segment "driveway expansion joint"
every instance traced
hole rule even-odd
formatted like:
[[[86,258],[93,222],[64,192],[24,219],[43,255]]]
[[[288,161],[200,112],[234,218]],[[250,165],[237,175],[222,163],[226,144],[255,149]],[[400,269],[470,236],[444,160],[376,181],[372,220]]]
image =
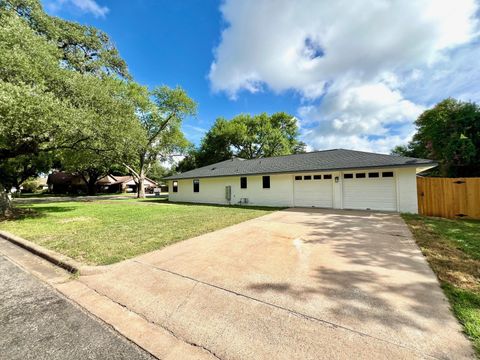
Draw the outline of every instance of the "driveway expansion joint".
[[[195,289],[199,283],[197,282],[196,282],[185,297],[184,298],[182,302],[169,314],[165,320],[165,322],[169,322],[168,321],[174,314],[178,312],[178,310],[184,306],[188,301],[191,296],[195,290]]]
[[[417,349],[407,346],[385,339],[381,338],[338,324],[302,313],[291,309],[258,299],[226,288],[200,280],[169,270],[147,263],[137,260],[131,260],[134,262],[144,266],[150,267],[156,270],[171,274],[172,275],[181,277],[185,279],[235,295],[260,303],[267,306],[273,307],[282,311],[285,311],[294,316],[300,317],[310,321],[317,322],[329,327],[340,329],[354,333],[358,335],[376,340],[414,352],[422,356],[434,359],[441,360],[441,358],[422,352]],[[195,346],[199,346],[199,345],[192,343],[188,343]],[[162,324],[155,324],[163,328]],[[165,330],[170,331],[170,329],[165,328]],[[147,319],[145,320],[152,322],[151,320]],[[192,294],[190,293],[187,297]],[[215,356],[217,355],[211,353]]]
[[[207,352],[215,358],[219,360],[223,360],[216,353],[204,346],[188,340],[178,335],[173,331],[164,325],[151,320],[142,314],[138,313],[131,309],[126,305],[116,300],[115,300],[93,288],[86,283],[82,282],[85,286],[100,296],[104,297],[116,304],[120,306],[130,312],[135,314],[141,318],[145,321],[149,323],[159,327],[166,331],[176,339],[194,347],[199,348]],[[195,285],[190,292],[193,292]],[[174,312],[179,309],[177,308]]]

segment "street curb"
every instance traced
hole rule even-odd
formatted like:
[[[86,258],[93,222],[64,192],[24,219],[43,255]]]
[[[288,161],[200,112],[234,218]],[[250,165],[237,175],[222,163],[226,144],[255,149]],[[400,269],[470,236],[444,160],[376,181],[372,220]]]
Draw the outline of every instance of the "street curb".
[[[8,241],[40,257],[59,267],[60,267],[74,274],[85,275],[91,275],[105,272],[109,266],[91,266],[85,265],[67,256],[48,249],[5,231],[0,231],[0,238]]]

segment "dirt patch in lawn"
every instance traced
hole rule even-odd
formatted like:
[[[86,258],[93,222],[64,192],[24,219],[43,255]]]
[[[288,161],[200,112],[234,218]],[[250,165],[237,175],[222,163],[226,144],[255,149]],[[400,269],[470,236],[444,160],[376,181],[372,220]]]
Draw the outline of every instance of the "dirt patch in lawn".
[[[435,272],[440,280],[450,283],[454,286],[475,291],[480,291],[480,261],[471,257],[461,250],[453,246],[430,228],[422,219],[410,219],[408,222],[418,244],[427,258],[432,268]]]
[[[78,217],[68,218],[59,220],[58,223],[63,224],[71,223],[76,222],[83,222],[94,221],[94,219],[90,217],[84,216],[80,216]]]

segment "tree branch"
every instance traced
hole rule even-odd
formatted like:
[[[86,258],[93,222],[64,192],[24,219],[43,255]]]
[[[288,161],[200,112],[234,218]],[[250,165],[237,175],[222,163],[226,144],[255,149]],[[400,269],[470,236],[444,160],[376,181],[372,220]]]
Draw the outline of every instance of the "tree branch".
[[[149,144],[155,140],[158,135],[164,130],[170,121],[172,119],[176,116],[176,112],[174,112],[162,123],[157,131],[149,138],[148,142]]]
[[[123,162],[122,163],[132,174],[132,176],[137,178],[138,180],[140,177],[140,175],[131,167],[127,164]]]

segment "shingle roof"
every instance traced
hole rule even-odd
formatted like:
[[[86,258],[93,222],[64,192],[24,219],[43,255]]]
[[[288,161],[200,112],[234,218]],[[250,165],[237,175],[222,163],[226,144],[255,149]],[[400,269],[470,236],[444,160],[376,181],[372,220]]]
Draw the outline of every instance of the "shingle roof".
[[[367,168],[394,167],[411,167],[436,166],[436,162],[428,159],[421,159],[399,156],[373,153],[342,149],[335,149],[331,150],[317,151],[306,153],[281,156],[248,160],[235,158],[164,178],[168,180],[230,176],[263,174],[284,173],[316,171],[326,171]]]
[[[71,183],[74,178],[80,178],[80,176],[60,171],[56,172],[54,172],[48,175],[47,184],[51,184],[54,185]]]

